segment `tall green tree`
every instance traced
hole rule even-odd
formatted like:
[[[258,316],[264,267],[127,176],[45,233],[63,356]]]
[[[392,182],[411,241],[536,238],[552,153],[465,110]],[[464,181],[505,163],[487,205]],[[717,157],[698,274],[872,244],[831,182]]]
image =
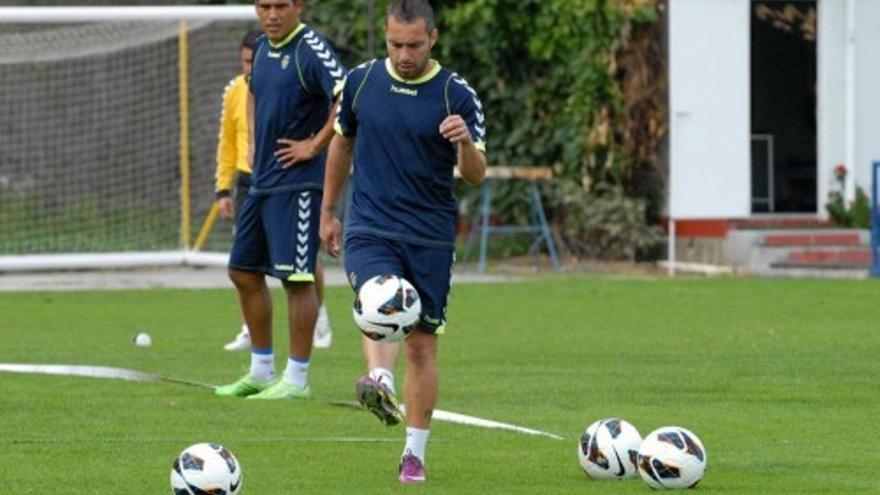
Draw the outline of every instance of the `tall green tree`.
[[[592,213],[581,206],[603,199],[640,213],[626,216],[628,224],[607,227],[616,230],[639,230],[646,220],[657,220],[662,204],[663,183],[657,167],[657,149],[666,131],[665,70],[661,45],[663,0],[433,0],[441,37],[434,53],[444,65],[465,76],[481,96],[486,111],[490,165],[533,165],[553,167],[557,181],[544,191],[554,221],[578,238],[602,236],[594,231],[584,233],[581,227],[595,220],[576,217]],[[308,0],[304,19],[326,33],[350,67],[373,56],[384,56],[383,19],[389,0]],[[500,214],[506,218],[528,216],[528,209],[510,200]],[[502,185],[499,195],[515,197],[522,193],[516,184]],[[657,239],[647,234],[634,243],[641,249]],[[217,0],[213,3],[252,3],[247,0]],[[614,252],[634,252],[628,246]]]
[[[658,0],[448,0],[432,2],[438,13],[438,25],[441,35],[437,54],[444,64],[466,76],[481,95],[488,112],[489,142],[493,163],[555,166],[558,174],[586,183],[621,183],[632,159],[622,137],[627,120],[618,56],[630,40],[635,26],[655,23],[658,17]],[[321,0],[307,3],[305,19],[320,28],[332,41],[347,63],[352,64],[383,54],[382,27],[388,0]],[[213,0],[206,3],[253,3],[247,0]]]

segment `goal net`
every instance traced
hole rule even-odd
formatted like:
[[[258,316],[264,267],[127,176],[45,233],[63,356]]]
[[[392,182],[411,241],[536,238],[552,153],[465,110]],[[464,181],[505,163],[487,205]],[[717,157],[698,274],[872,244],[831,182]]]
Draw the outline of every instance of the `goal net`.
[[[193,262],[199,259],[222,263],[231,242],[231,227],[224,222],[207,223],[214,201],[214,173],[222,93],[227,83],[239,72],[239,45],[245,31],[256,28],[252,6],[214,7],[0,9],[0,160],[0,271]],[[192,256],[196,250],[215,252],[218,256]]]

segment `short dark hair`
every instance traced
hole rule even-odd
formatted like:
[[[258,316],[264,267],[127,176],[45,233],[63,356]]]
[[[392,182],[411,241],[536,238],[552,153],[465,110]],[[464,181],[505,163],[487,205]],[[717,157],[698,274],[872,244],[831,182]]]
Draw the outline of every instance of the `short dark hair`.
[[[386,20],[392,17],[401,22],[409,24],[419,19],[424,19],[428,33],[434,30],[435,25],[434,18],[434,12],[430,4],[427,0],[393,0],[388,8]]]
[[[258,38],[262,33],[256,30],[253,30],[246,33],[242,39],[240,47],[243,49],[248,48],[253,50],[255,45]]]
[[[290,0],[291,5],[292,4],[296,4],[299,2],[303,2],[306,0]],[[259,0],[254,0],[254,4],[258,4],[259,2]]]

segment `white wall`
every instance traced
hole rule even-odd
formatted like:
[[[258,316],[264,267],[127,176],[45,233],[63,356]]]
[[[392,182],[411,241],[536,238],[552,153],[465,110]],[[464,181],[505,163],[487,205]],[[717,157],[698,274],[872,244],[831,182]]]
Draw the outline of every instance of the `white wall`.
[[[818,53],[818,95],[819,151],[817,200],[819,215],[827,216],[824,206],[834,181],[834,168],[839,164],[845,164],[850,172],[846,191],[848,200],[854,197],[855,183],[870,194],[871,174],[871,161],[880,160],[880,0],[819,0]],[[851,62],[854,68],[848,69],[847,51],[851,46],[853,50]],[[848,91],[852,91],[851,119],[848,114]],[[854,32],[848,30],[848,13],[852,18]]]
[[[669,7],[670,165],[668,214],[674,219],[697,218],[737,218],[750,216],[750,56],[750,0],[671,0]]]
[[[669,0],[670,164],[668,215],[674,218],[733,218],[750,216],[750,59],[750,0]],[[872,161],[880,161],[880,0],[818,0],[818,130],[817,213],[826,216],[824,206],[833,181],[833,171],[838,164],[845,163],[851,173],[847,195],[851,200],[855,183],[870,193]],[[847,56],[851,42],[853,70],[848,73]],[[851,39],[847,24],[847,13],[855,24]],[[851,97],[852,116],[847,114],[848,90]]]
[[[854,176],[857,184],[870,194],[871,178],[871,162],[880,160],[880,0],[856,0],[856,7],[856,49],[855,53],[856,69],[856,132],[855,136],[856,150],[856,164]]]
[[[846,17],[846,0],[819,0],[818,13],[817,65],[818,69],[817,113],[818,145],[817,192],[817,210],[823,216],[828,216],[824,208],[833,178],[833,170],[838,164],[845,163],[847,154],[846,144],[846,54],[847,40]]]

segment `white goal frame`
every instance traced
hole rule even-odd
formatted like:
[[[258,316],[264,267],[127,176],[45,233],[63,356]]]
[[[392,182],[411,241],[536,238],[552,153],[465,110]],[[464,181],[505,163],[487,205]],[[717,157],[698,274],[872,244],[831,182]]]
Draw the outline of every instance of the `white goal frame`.
[[[253,5],[231,5],[227,6],[146,6],[58,7],[54,6],[34,7],[0,7],[0,23],[74,23],[97,22],[152,21],[181,21],[183,33],[187,21],[257,21]],[[13,272],[106,269],[169,266],[225,266],[228,260],[228,253],[202,252],[192,249],[187,235],[187,239],[181,242],[181,249],[174,251],[100,253],[43,254],[25,255],[0,255],[0,273]],[[184,228],[189,229],[188,221],[184,221]]]
[[[0,7],[0,22],[7,23],[70,23],[93,22],[132,21],[206,20],[256,20],[254,7],[247,5],[231,5],[229,6],[164,6],[72,7]]]

